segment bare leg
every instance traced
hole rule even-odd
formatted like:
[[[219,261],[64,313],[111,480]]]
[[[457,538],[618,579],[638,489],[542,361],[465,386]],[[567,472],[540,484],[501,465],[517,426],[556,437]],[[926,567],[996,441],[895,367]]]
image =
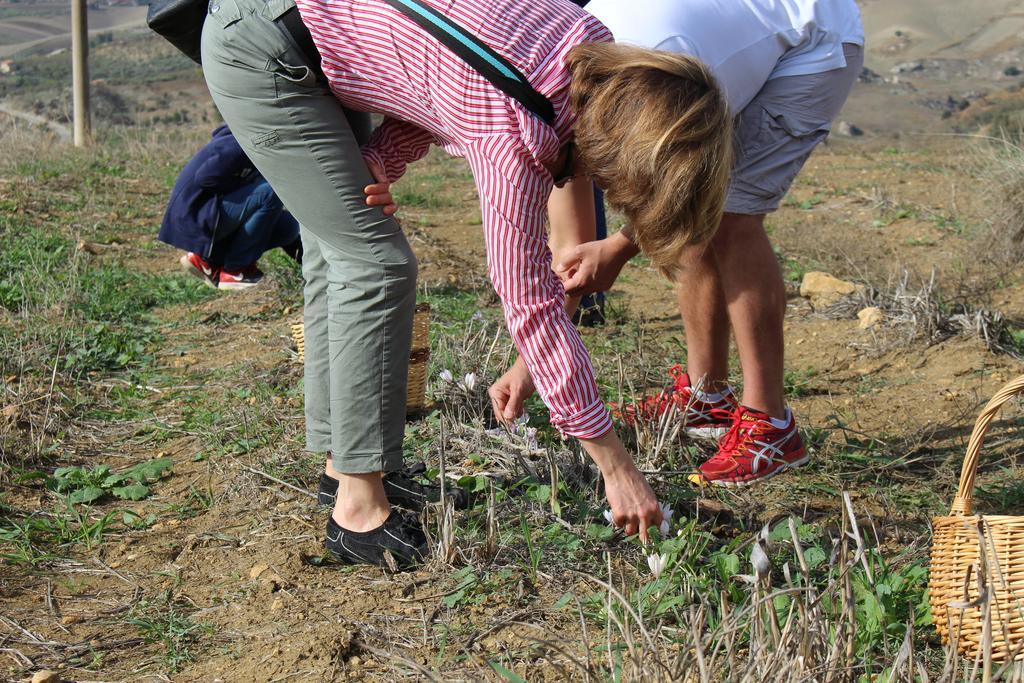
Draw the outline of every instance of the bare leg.
[[[779,419],[785,418],[785,405],[783,390],[784,358],[783,324],[786,307],[785,290],[780,268],[764,227],[764,215],[743,215],[726,213],[713,242],[722,277],[722,283],[728,314],[736,340],[743,376],[743,404]]]
[[[335,505],[332,515],[334,521],[346,530],[357,532],[369,531],[381,526],[390,515],[390,505],[385,494],[381,472],[360,474],[348,474],[336,473],[339,483]]]
[[[714,248],[692,248],[684,257],[682,274],[676,290],[679,309],[682,316],[687,346],[687,369],[693,382],[697,382],[701,378],[705,378],[705,391],[713,392],[727,387],[729,323],[718,263]]]

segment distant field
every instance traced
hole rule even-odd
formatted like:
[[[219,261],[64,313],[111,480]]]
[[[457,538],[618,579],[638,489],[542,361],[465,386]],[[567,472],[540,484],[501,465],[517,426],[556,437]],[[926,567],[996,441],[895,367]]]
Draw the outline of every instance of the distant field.
[[[69,4],[58,4],[27,5],[22,9],[20,5],[0,5],[0,57],[7,58],[31,50],[51,50],[67,46],[70,42],[70,17]],[[89,34],[119,28],[142,27],[147,7],[118,7],[88,11]]]

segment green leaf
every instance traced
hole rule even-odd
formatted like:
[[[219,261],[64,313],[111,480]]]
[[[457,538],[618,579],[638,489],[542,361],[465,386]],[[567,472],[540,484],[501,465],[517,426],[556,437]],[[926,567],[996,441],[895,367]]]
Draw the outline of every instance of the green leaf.
[[[446,596],[442,600],[443,604],[448,608],[452,608],[458,604],[459,602],[463,600],[466,594],[465,590],[460,590]]]
[[[828,558],[827,554],[818,546],[813,546],[808,548],[804,552],[804,556],[810,569],[814,569],[826,561]]]
[[[731,553],[718,553],[714,555],[714,563],[720,577],[724,580],[728,580],[739,573],[740,569],[740,559],[738,555]]]
[[[489,664],[495,672],[504,678],[504,679],[513,683],[528,683],[525,679],[504,667],[496,662],[489,662]]]
[[[605,541],[611,539],[615,534],[615,529],[609,525],[597,524],[591,524],[586,527],[586,536],[591,539]]]
[[[152,480],[158,479],[163,476],[166,470],[170,469],[173,465],[173,458],[165,457],[137,464],[124,472],[125,478],[140,482],[146,482]]]
[[[110,475],[103,479],[100,485],[104,488],[110,488],[130,478],[124,473],[119,473]]]
[[[563,608],[571,602],[573,598],[573,594],[569,592],[565,592],[556,602],[551,608],[555,610],[559,610]]]
[[[143,484],[138,483],[126,486],[113,488],[111,491],[116,497],[129,500],[140,500],[148,496],[150,491],[149,487]]]
[[[156,522],[156,513],[150,513],[143,517],[133,511],[127,510],[122,513],[122,522],[127,526],[134,529],[143,529],[148,527]]]
[[[458,479],[457,484],[471,493],[478,493],[484,491],[488,488],[488,481],[487,477],[476,475],[467,475]]]
[[[89,486],[73,491],[68,497],[69,504],[91,503],[103,497],[106,493],[104,489],[96,486]]]

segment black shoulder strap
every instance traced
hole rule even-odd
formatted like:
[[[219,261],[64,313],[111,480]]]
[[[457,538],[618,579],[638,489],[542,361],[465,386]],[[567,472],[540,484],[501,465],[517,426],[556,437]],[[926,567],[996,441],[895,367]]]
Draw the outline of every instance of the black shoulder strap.
[[[383,0],[408,17],[480,73],[498,89],[517,100],[530,111],[550,125],[554,122],[554,109],[550,101],[535,90],[529,82],[515,66],[476,37],[443,15],[415,0]]]

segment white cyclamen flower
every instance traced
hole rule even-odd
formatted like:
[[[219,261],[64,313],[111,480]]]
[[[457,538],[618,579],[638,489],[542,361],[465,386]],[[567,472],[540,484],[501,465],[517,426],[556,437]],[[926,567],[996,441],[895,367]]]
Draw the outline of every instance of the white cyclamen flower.
[[[669,504],[659,503],[659,505],[663,518],[659,528],[663,537],[667,535],[669,531],[671,522],[674,514],[674,510]]]
[[[608,510],[603,511],[603,516],[610,525],[614,525],[612,511]]]
[[[443,369],[439,374],[439,378],[443,381],[447,383],[451,383],[455,380],[451,371],[447,369]]]
[[[466,374],[463,380],[463,385],[467,391],[473,391],[475,387],[477,376],[476,378],[476,374],[471,372],[471,373]]]
[[[664,554],[652,554],[647,557],[647,562],[652,574],[657,580],[668,565],[668,557]]]
[[[753,567],[755,577],[760,580],[769,575],[771,571],[771,564],[769,559],[759,541],[755,541],[751,550],[751,563]]]
[[[671,523],[674,515],[674,510],[670,505],[662,503],[658,503],[660,508],[663,516],[664,521]]]

